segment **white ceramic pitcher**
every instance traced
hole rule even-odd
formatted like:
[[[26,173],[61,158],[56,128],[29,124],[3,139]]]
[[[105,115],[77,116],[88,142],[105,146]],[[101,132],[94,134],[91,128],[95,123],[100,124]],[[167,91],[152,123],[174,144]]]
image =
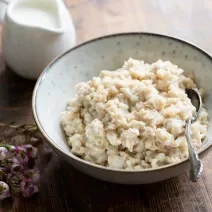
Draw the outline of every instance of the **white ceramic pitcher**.
[[[76,41],[75,29],[69,12],[61,0],[13,0],[8,6],[3,23],[2,40],[2,45],[4,57],[8,66],[18,74],[29,79],[37,79],[47,64],[53,60],[56,57],[74,46]]]

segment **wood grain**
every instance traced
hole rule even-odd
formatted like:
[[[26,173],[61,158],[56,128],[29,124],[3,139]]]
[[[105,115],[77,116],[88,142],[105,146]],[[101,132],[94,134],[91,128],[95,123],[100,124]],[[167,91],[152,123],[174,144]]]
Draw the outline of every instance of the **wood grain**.
[[[40,193],[32,198],[27,200],[7,200],[0,203],[0,207],[2,211],[41,212],[64,212],[68,211],[73,212],[87,212],[91,211],[104,212],[173,212],[212,212],[212,170],[211,165],[212,155],[208,153],[207,157],[203,160],[205,168],[202,178],[196,183],[191,183],[188,178],[187,174],[162,182],[148,185],[132,186],[117,185],[103,182],[84,175],[73,168],[55,154],[54,153],[51,162],[47,165],[43,156],[40,156],[39,163],[42,169],[42,176]],[[169,1],[163,0],[66,0],[66,4],[70,11],[77,31],[78,43],[100,36],[119,32],[136,31],[147,31],[168,34],[188,40],[200,46],[210,53],[212,53],[212,30],[209,24],[212,17],[212,1],[208,0],[185,0],[187,1],[175,0]],[[33,122],[31,106],[31,97],[33,88],[35,82],[26,80],[15,75],[12,71],[5,68],[2,56],[0,59],[0,122],[7,122],[15,121],[18,123],[28,123]],[[11,131],[5,128],[0,128],[0,137],[10,135]]]

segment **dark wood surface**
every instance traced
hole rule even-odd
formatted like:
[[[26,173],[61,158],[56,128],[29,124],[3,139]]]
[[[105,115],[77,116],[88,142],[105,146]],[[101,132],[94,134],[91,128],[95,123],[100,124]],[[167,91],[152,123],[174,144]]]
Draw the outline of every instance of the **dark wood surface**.
[[[43,212],[64,212],[68,211],[73,212],[87,212],[91,211],[104,212],[139,212],[146,211],[154,212],[158,211],[167,212],[212,212],[212,170],[211,166],[212,154],[209,152],[203,160],[205,168],[202,178],[196,183],[191,183],[186,173],[178,177],[162,182],[153,184],[136,186],[117,185],[103,182],[87,176],[74,169],[54,153],[49,161],[41,153],[38,162],[42,172],[40,192],[32,198],[26,200],[14,199],[13,201],[9,199],[0,203],[0,211]],[[130,31],[146,31],[162,33],[176,36],[191,41],[203,48],[210,53],[212,53],[212,30],[210,23],[212,16],[212,1],[208,0],[188,0],[184,1],[174,0],[171,1],[165,0],[66,0],[66,3],[72,15],[77,30],[78,44],[89,39],[107,34]],[[33,123],[31,105],[31,96],[35,82],[24,79],[16,75],[10,70],[4,67],[4,62],[2,56],[0,59],[0,122],[9,122],[14,121],[19,124],[28,123]],[[0,127],[0,138],[5,136],[9,137],[12,131],[5,127]],[[41,151],[46,147],[42,145]]]

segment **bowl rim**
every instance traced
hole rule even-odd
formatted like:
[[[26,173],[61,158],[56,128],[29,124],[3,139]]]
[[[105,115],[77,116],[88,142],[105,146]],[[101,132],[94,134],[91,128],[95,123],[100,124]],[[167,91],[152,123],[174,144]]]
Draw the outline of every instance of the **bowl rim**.
[[[174,40],[180,42],[197,50],[201,53],[203,54],[211,60],[212,60],[212,58],[210,54],[201,48],[194,44],[186,40],[165,34],[148,32],[124,32],[122,33],[118,33],[97,37],[81,43],[66,51],[60,55],[54,58],[45,68],[42,72],[37,81],[34,88],[32,98],[32,105],[33,117],[39,129],[50,145],[56,152],[63,155],[67,158],[75,160],[80,163],[83,163],[83,165],[87,165],[94,168],[99,168],[105,170],[114,172],[135,173],[147,172],[158,171],[168,168],[174,167],[184,163],[188,162],[188,158],[186,158],[178,162],[171,164],[169,164],[155,168],[150,168],[138,170],[130,170],[120,169],[102,166],[102,165],[95,164],[78,157],[72,153],[63,151],[58,144],[57,144],[49,137],[47,133],[44,129],[39,119],[37,114],[36,101],[38,91],[41,84],[45,77],[45,76],[54,64],[58,62],[62,57],[71,52],[81,47],[100,40],[114,38],[114,37],[125,36],[132,36],[134,35],[139,36],[137,35],[143,36],[141,35],[147,36],[162,37],[167,39]],[[197,151],[199,155],[212,146],[212,140],[210,140]]]

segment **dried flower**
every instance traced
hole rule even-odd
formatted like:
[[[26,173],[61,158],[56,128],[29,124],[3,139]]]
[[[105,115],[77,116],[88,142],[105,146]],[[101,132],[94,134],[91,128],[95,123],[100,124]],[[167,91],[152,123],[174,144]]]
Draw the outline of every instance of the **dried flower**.
[[[42,137],[36,125],[32,124],[16,125],[12,123],[10,124],[5,124],[0,122],[0,126],[8,127],[15,130],[18,135],[24,136],[26,140],[32,144],[28,144],[20,146],[14,146],[5,143],[9,142],[10,143],[13,139],[9,138],[10,140],[6,142],[5,138],[0,139],[0,199],[6,198],[10,196],[18,195],[22,195],[24,197],[31,197],[33,194],[38,192],[38,186],[40,178],[40,174],[39,170],[33,168],[35,163],[35,159],[38,154],[38,149],[32,145],[39,145],[39,142],[42,141]]]
[[[12,174],[19,174],[23,173],[24,169],[23,165],[21,164],[16,163],[12,164],[12,165],[10,170]]]
[[[29,154],[28,154],[26,149],[23,147],[18,147],[20,146],[16,147],[16,156],[20,163],[22,164],[26,164],[29,160]]]
[[[10,197],[10,193],[8,184],[2,181],[0,181],[0,200],[2,200],[6,198]]]
[[[35,169],[29,169],[31,170],[26,170],[24,173],[25,180],[26,178],[27,180],[32,182],[36,184],[38,184],[40,180],[40,174],[39,170]]]
[[[7,154],[7,158],[10,158],[14,156],[16,151],[16,147],[12,145],[8,145],[8,148],[7,149],[9,150]]]
[[[27,154],[32,158],[33,158],[33,159],[37,157],[38,151],[38,149],[34,147],[30,144],[28,144],[21,147],[24,148],[27,150]]]
[[[18,159],[14,157],[10,157],[12,158],[5,158],[4,162],[3,160],[1,164],[3,165],[1,166],[5,166],[4,167],[8,172],[10,172],[12,167],[14,164],[18,164],[19,166],[20,163]]]
[[[1,182],[4,178],[6,173],[6,169],[4,167],[0,167],[0,180]]]
[[[29,181],[27,181],[23,180],[20,184],[20,189],[22,193],[23,197],[30,197],[34,194],[38,192],[38,188],[33,182]]]
[[[7,176],[7,180],[6,180],[10,188],[12,194],[18,196],[16,195],[20,195],[21,192],[20,187],[20,183],[21,181],[20,176],[11,174],[10,172]]]
[[[4,147],[0,147],[0,161],[4,160],[7,156],[8,150]]]
[[[5,181],[6,177],[8,173],[8,170],[4,167],[0,167],[0,181]]]

